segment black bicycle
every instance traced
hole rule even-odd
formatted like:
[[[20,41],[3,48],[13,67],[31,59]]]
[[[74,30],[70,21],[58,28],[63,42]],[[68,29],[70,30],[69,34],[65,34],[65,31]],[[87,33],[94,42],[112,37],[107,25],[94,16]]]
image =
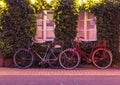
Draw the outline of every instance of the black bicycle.
[[[33,65],[33,63],[35,59],[34,55],[35,56],[39,56],[37,57],[41,60],[39,60],[39,64],[41,64],[48,63],[51,68],[60,68],[61,67],[59,63],[59,59],[58,56],[61,51],[61,49],[59,48],[51,48],[51,43],[40,44],[45,47],[46,45],[47,49],[46,47],[46,53],[45,51],[44,55],[40,55],[36,50],[32,49],[32,47],[36,42],[32,39],[33,42],[32,42],[30,46],[29,45],[27,49],[25,48],[21,48],[16,51],[14,55],[13,61],[15,65],[19,68],[28,68]]]

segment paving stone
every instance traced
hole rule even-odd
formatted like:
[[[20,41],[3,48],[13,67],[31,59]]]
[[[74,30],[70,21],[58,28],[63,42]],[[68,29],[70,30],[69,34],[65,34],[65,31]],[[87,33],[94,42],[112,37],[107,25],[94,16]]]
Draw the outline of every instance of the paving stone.
[[[99,69],[95,68],[97,69],[93,68],[95,69],[80,68],[75,69],[71,70],[62,69],[58,69],[44,68],[30,68],[26,69],[12,68],[0,68],[0,75],[46,75],[44,76],[49,75],[47,76],[51,75],[55,76],[53,75],[76,75],[74,76],[79,75],[120,75],[120,69],[116,68],[118,69],[111,68],[107,69]]]

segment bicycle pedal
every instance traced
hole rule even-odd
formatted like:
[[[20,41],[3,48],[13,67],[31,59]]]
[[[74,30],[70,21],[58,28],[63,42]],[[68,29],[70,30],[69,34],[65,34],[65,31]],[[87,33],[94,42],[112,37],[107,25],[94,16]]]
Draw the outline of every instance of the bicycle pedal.
[[[40,65],[44,62],[40,62],[38,64]]]
[[[92,60],[90,59],[85,61],[88,63],[88,64],[92,62]]]
[[[90,62],[92,61],[87,61],[88,64],[92,63]]]

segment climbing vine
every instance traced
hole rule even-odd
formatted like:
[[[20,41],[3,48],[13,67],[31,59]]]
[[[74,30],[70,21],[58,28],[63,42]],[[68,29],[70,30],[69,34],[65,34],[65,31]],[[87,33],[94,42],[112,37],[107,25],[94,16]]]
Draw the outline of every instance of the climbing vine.
[[[119,49],[119,44],[120,28],[120,17],[119,19],[120,15],[120,2],[116,0],[112,0],[114,1],[104,1],[104,3],[97,5],[91,8],[91,12],[96,16],[97,20],[97,36],[98,40],[107,40],[108,42],[108,46],[111,50],[113,54],[114,63],[118,61],[116,60],[120,60]]]
[[[42,2],[42,0],[39,0],[39,2],[36,2],[36,5],[32,4],[31,4],[29,0],[4,0],[4,4],[5,2],[7,6],[7,8],[2,10],[2,12],[0,8],[0,23],[1,21],[0,26],[0,53],[1,53],[5,56],[9,57],[13,56],[14,53],[18,48],[27,47],[29,43],[30,45],[31,39],[31,37],[35,35],[36,27],[36,14],[38,10],[40,10],[44,9],[45,5],[42,5],[46,3]]]
[[[75,0],[59,0],[58,4],[55,8],[54,13],[54,21],[56,26],[54,31],[55,35],[55,40],[64,42],[65,43],[70,42],[68,41],[74,40],[77,34],[77,29],[76,31],[77,27],[77,24],[79,12],[79,5],[77,8],[77,3],[76,5]]]
[[[4,56],[12,56],[16,49],[20,47],[27,47],[29,41],[30,42],[31,41],[31,37],[34,36],[36,27],[36,14],[37,12],[45,9],[49,9],[53,11],[55,27],[54,34],[55,32],[55,41],[60,41],[66,44],[70,41],[75,39],[75,38],[77,34],[77,24],[80,10],[81,11],[82,10],[93,13],[96,16],[97,20],[96,24],[97,26],[97,34],[98,40],[102,40],[104,39],[108,40],[108,46],[112,51],[115,57],[113,57],[117,60],[118,60],[119,48],[119,39],[120,17],[120,1],[118,0],[86,0],[88,1],[83,3],[79,2],[79,3],[77,2],[81,0],[54,0],[50,2],[52,3],[46,4],[48,3],[44,0],[36,0],[34,3],[29,1],[30,0],[2,0],[4,1],[4,5],[0,5],[0,52],[4,54]]]

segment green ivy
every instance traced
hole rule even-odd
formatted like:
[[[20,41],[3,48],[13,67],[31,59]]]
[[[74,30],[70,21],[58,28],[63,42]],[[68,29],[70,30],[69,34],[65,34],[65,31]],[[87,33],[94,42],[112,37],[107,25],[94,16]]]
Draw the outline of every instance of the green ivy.
[[[39,12],[38,11],[46,9],[48,6],[47,2],[44,0],[35,0],[35,3],[34,4],[30,3],[30,5],[34,10],[35,13]]]
[[[54,31],[55,35],[55,41],[61,41],[65,43],[69,42],[70,41],[75,39],[77,32],[77,24],[79,12],[79,6],[77,9],[76,5],[75,0],[58,0],[58,6],[57,4],[54,10],[54,21],[56,26]]]
[[[104,40],[102,39],[108,40],[108,46],[112,51],[113,55],[113,59],[114,63],[118,61],[116,60],[120,60],[119,49],[119,43],[120,29],[119,31],[120,25],[120,17],[119,19],[120,15],[120,3],[114,0],[115,1],[106,1],[102,4],[97,5],[91,8],[91,12],[96,16],[97,20],[97,34],[98,40]]]
[[[1,20],[1,24],[2,28],[0,30],[1,35],[0,36],[0,52],[2,52],[4,56],[10,57],[13,56],[14,52],[19,48],[22,47],[26,47],[28,46],[28,42],[32,41],[31,40],[31,37],[34,35],[36,26],[35,23],[36,25],[36,16],[32,14],[34,14],[34,12],[33,7],[32,9],[28,1],[24,0],[18,0],[20,2],[17,2],[17,0],[9,0],[5,0],[7,4],[8,8],[7,10],[3,10]]]
[[[27,47],[29,42],[31,41],[31,37],[34,36],[36,27],[36,13],[41,10],[46,9],[52,9],[54,13],[54,21],[56,25],[54,32],[55,34],[55,43],[57,40],[57,42],[61,41],[63,43],[68,45],[68,43],[72,40],[74,40],[77,34],[77,24],[79,13],[79,11],[84,9],[85,11],[93,13],[96,16],[97,20],[96,25],[97,23],[97,32],[98,40],[102,40],[104,39],[108,40],[108,46],[111,50],[114,55],[115,62],[119,57],[118,53],[119,55],[118,49],[119,51],[119,38],[120,18],[120,1],[116,0],[105,0],[103,3],[103,0],[99,3],[93,3],[92,0],[88,0],[88,2],[80,7],[79,6],[77,2],[77,0],[55,0],[50,3],[53,5],[49,5],[43,0],[36,0],[38,1],[34,4],[32,4],[28,1],[30,0],[4,0],[6,3],[6,8],[5,9],[0,7],[0,53],[1,51],[4,55],[5,56],[12,56],[17,49],[23,47]]]
[[[101,4],[105,1],[103,0],[97,0],[99,1],[95,0],[97,1],[93,0],[87,0],[87,2],[82,4],[81,6],[83,10],[88,11],[86,12],[90,12],[91,11],[91,7],[93,7]]]
[[[35,34],[36,28],[36,14],[37,12],[46,8],[47,8],[47,4],[45,0],[36,0],[38,1],[34,4],[30,3],[30,0],[4,0],[4,3],[6,3],[6,7],[0,6],[0,53],[2,53],[5,57],[9,57],[13,56],[14,53],[18,48],[27,47],[29,43],[30,44],[31,40],[31,36],[32,38]]]

